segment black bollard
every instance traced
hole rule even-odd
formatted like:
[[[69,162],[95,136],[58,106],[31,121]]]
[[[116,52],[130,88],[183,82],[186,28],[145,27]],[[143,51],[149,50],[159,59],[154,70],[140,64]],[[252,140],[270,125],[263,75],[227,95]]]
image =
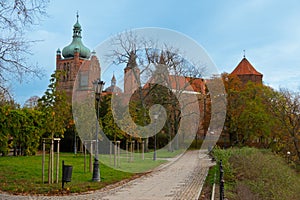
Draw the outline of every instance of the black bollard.
[[[224,178],[224,172],[222,164],[222,160],[220,160],[220,168],[219,166],[220,172],[220,200],[224,200],[224,181],[225,183]]]

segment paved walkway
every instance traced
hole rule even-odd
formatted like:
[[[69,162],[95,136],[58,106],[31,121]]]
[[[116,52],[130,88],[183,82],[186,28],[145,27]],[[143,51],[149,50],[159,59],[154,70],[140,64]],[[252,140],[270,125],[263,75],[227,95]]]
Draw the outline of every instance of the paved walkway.
[[[101,190],[85,194],[75,194],[67,196],[11,196],[3,194],[0,194],[0,199],[15,200],[23,200],[27,199],[40,200],[88,200],[92,199],[97,200],[167,200],[175,199],[182,200],[189,200],[198,199],[209,168],[212,164],[208,156],[205,154],[198,151],[188,151],[178,159],[160,168],[158,168],[152,172],[146,175],[131,181],[125,184],[110,190],[106,191]]]

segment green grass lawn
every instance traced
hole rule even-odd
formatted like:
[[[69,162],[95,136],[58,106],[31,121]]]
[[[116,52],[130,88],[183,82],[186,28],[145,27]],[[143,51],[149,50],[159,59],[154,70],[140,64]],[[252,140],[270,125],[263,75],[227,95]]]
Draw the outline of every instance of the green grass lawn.
[[[168,158],[172,158],[177,156],[184,152],[183,150],[178,150],[170,152],[165,149],[161,149],[156,152],[157,155],[157,159],[154,163],[153,158],[153,151],[144,154],[144,161],[142,158],[142,154],[140,153],[136,153],[134,154],[132,159],[130,159],[130,153],[121,152],[120,157],[120,164],[118,167],[117,162],[118,162],[116,158],[116,169],[128,172],[135,173],[140,173],[148,171],[166,162]],[[100,155],[100,161],[109,166],[114,167],[114,155]]]
[[[128,162],[128,158],[121,154],[121,158],[120,167],[115,169],[109,167],[103,164],[100,164],[101,182],[91,182],[92,174],[89,170],[89,159],[87,156],[87,163],[86,172],[84,172],[84,156],[80,154],[75,155],[70,153],[60,153],[59,174],[59,184],[47,184],[48,178],[48,155],[46,155],[45,174],[45,183],[42,183],[42,156],[40,155],[35,156],[17,157],[10,156],[4,157],[0,157],[0,190],[11,193],[18,194],[22,193],[25,194],[59,194],[72,192],[83,192],[102,188],[107,185],[118,182],[125,179],[129,179],[140,174],[128,172],[129,171],[138,172],[142,172],[153,169],[163,163],[167,162],[166,158],[173,157],[181,153],[180,151],[173,152],[169,152],[165,150],[157,151],[158,159],[153,162],[153,152],[146,153],[143,161],[140,156],[135,155],[133,162]],[[66,165],[73,165],[72,181],[65,184],[65,189],[61,190],[61,180],[62,160],[64,160]],[[109,155],[100,155],[100,162],[111,162]],[[54,170],[54,181],[55,179],[55,168]]]

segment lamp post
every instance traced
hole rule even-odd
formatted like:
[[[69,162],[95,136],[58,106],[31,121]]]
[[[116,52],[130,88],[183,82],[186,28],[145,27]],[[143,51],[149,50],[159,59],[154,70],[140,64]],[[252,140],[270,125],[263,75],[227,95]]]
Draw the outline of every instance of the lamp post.
[[[76,139],[76,132],[74,130],[74,153],[76,156],[77,152]]]
[[[95,157],[93,167],[93,174],[92,181],[97,182],[101,181],[100,180],[100,172],[98,156],[98,137],[99,115],[99,107],[101,95],[103,88],[103,87],[105,83],[99,79],[98,79],[93,82],[93,83],[95,95],[95,98],[97,102],[97,116],[96,125],[95,142]]]
[[[75,156],[77,153],[77,149],[76,136],[76,132],[74,127],[74,152]],[[77,119],[75,116],[74,121],[75,124],[77,120]]]
[[[290,162],[290,156],[291,154],[289,150],[287,153],[287,158],[289,164]]]
[[[154,114],[155,125],[155,129],[154,142],[154,150],[153,159],[155,162],[156,158],[156,123],[159,115],[158,114]]]

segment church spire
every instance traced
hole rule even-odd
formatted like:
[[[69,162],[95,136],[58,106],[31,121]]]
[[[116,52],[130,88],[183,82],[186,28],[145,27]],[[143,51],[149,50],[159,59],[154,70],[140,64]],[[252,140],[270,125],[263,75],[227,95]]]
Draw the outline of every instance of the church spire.
[[[163,51],[161,51],[160,60],[159,59],[159,64],[166,64],[164,58]]]
[[[111,80],[111,86],[115,86],[116,84],[116,79],[114,74],[113,72],[113,76]]]
[[[77,10],[76,19],[77,19],[76,22],[73,27],[73,38],[77,37],[81,38],[81,30],[82,32],[81,25],[79,23],[79,15]]]
[[[128,60],[128,62],[124,70],[125,72],[125,73],[131,69],[135,69],[138,68],[136,60],[136,56],[137,57],[134,51],[132,50],[130,53]]]
[[[71,44],[63,48],[62,53],[63,57],[66,58],[74,57],[74,52],[79,52],[79,56],[82,58],[89,58],[91,53],[90,54],[90,50],[86,47],[83,45],[81,38],[82,40],[81,31],[82,31],[81,26],[79,23],[79,15],[77,11],[76,16],[76,22],[73,27],[73,38]]]

